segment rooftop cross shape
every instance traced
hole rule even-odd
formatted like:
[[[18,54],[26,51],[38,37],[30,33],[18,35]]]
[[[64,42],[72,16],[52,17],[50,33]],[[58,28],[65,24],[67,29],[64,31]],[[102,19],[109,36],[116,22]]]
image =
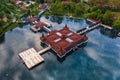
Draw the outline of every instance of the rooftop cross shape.
[[[88,38],[86,37],[88,36],[82,36],[70,30],[67,26],[66,24],[63,29],[59,30],[54,30],[50,32],[49,33],[47,36],[43,36],[43,35],[40,37],[41,41],[46,44],[51,46],[52,47],[52,51],[53,49],[57,54],[60,58],[61,57],[65,56],[66,52],[67,53],[80,44],[84,43]]]

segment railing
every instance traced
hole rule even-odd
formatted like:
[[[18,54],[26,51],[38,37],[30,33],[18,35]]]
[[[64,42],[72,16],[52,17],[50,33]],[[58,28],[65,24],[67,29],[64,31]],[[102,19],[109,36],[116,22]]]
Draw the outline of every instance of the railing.
[[[43,29],[48,32],[51,32],[51,29],[50,29],[45,26],[43,26]]]
[[[81,34],[83,34],[94,29],[100,25],[101,25],[101,21],[97,21],[99,22],[94,23],[91,25],[85,28],[81,29],[77,31],[76,32],[76,33]]]

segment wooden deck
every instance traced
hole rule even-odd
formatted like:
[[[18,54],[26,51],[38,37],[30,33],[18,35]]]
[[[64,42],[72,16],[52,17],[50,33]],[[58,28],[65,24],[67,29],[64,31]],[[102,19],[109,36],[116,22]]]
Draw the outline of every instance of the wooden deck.
[[[40,63],[44,61],[43,57],[38,54],[34,48],[31,48],[27,50],[22,52],[22,53],[19,54],[20,58],[21,57],[25,64],[29,69]]]
[[[19,57],[23,60],[28,69],[30,69],[39,64],[43,62],[44,60],[44,58],[39,54],[42,54],[48,50],[51,49],[51,46],[49,46],[45,48],[38,52],[35,52],[37,51],[33,48],[31,48],[20,53],[19,52]]]
[[[112,30],[113,28],[107,25],[103,24],[101,24],[102,27]],[[94,23],[95,23],[95,21],[88,18],[87,21]],[[120,36],[120,32],[116,35],[118,35],[119,38]]]
[[[38,54],[42,55],[43,53],[51,49],[51,46],[49,46],[39,51]]]
[[[103,27],[111,30],[112,28],[112,27],[102,24],[100,25],[103,26]]]
[[[101,24],[102,27],[106,28],[111,30],[113,28],[109,26],[104,24]],[[93,23],[96,23],[96,20],[92,19],[87,18],[89,19],[86,20]]]
[[[94,23],[96,23],[96,22],[88,18],[87,17],[87,21]]]

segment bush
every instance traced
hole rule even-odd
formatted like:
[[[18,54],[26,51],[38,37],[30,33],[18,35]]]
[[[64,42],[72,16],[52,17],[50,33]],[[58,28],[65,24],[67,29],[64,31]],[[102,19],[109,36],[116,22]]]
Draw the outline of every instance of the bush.
[[[96,6],[93,6],[90,10],[91,12],[99,10],[100,9]]]
[[[116,30],[120,31],[120,20],[116,20],[114,21],[112,26],[114,27],[112,28],[118,29]]]
[[[109,25],[112,24],[113,20],[113,16],[112,12],[108,10],[108,12],[107,10],[103,16],[102,20],[105,24]]]

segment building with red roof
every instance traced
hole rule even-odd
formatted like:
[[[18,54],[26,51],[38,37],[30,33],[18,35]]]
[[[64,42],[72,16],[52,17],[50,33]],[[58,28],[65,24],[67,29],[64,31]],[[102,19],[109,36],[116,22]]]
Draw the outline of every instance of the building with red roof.
[[[48,22],[44,22],[38,21],[40,22],[35,22],[34,25],[33,25],[29,28],[34,32],[38,32],[38,31],[43,29],[45,27],[51,27],[51,24],[47,23]]]
[[[28,22],[34,24],[35,24],[35,23],[38,19],[38,17],[36,16],[30,16],[24,20],[26,21],[24,22]]]
[[[42,9],[47,9],[50,5],[47,3],[42,3],[44,4],[40,4],[39,7],[40,11]]]
[[[59,30],[54,30],[50,32],[47,36],[42,35],[40,38],[42,42],[46,44],[51,46],[52,48],[52,50],[54,50],[60,58],[64,57],[66,54],[72,50],[73,50],[83,43],[87,41],[87,39],[88,39],[86,35],[84,35],[82,36],[70,30],[67,26],[67,24],[63,29]]]

